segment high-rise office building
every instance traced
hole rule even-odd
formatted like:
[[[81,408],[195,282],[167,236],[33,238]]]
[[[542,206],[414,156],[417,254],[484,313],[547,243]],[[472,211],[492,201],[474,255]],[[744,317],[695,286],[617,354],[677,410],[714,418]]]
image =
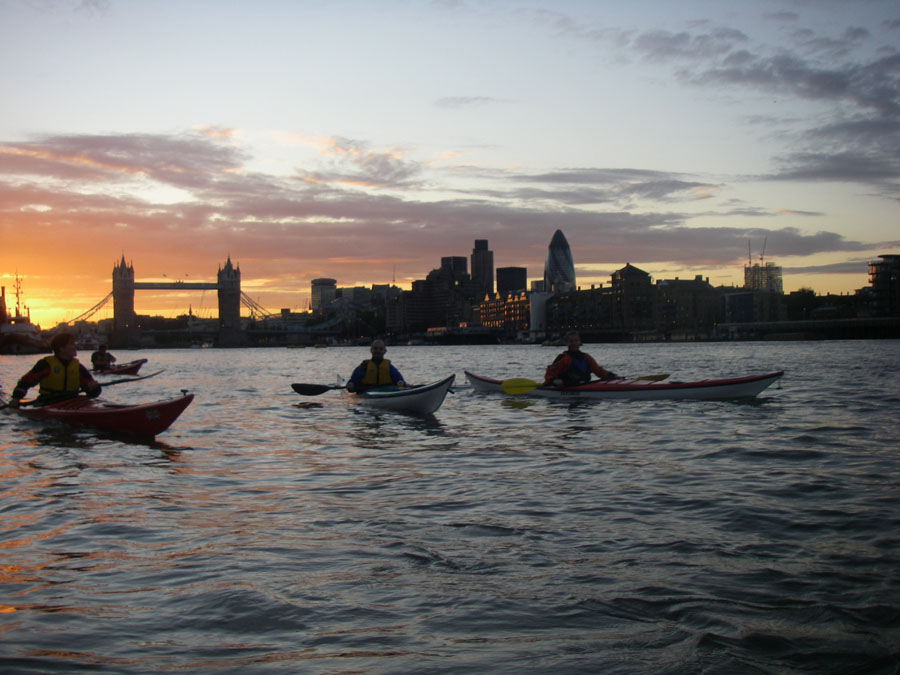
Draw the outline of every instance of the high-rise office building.
[[[463,256],[445,256],[441,258],[441,269],[448,271],[452,274],[455,279],[459,279],[467,275],[467,259]]]
[[[556,230],[549,245],[544,270],[544,291],[552,293],[561,293],[576,290],[576,281],[573,257],[567,240],[561,230]]]
[[[335,299],[336,295],[336,280],[329,278],[319,278],[311,280],[311,310],[318,312],[322,312],[325,307]]]
[[[497,294],[502,298],[511,293],[527,289],[527,269],[523,267],[505,267],[496,269]]]
[[[475,240],[471,258],[471,271],[472,280],[476,282],[481,288],[482,295],[486,295],[493,294],[494,288],[494,279],[493,252],[488,249],[488,240]]]

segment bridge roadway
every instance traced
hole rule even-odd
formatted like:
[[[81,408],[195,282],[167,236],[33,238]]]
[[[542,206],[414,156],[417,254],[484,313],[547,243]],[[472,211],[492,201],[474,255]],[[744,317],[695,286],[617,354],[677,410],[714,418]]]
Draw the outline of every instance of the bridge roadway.
[[[210,282],[190,282],[177,281],[173,282],[134,282],[134,290],[219,290],[219,284]]]

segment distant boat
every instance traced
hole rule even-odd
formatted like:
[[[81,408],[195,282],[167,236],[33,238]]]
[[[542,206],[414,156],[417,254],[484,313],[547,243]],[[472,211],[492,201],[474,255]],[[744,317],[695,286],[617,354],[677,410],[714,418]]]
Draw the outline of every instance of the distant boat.
[[[30,314],[27,309],[24,315],[21,309],[21,281],[16,275],[16,302],[15,313],[11,315],[7,309],[5,287],[0,287],[0,354],[36,354],[45,353],[50,351],[48,344],[41,336],[40,327],[31,323]]]

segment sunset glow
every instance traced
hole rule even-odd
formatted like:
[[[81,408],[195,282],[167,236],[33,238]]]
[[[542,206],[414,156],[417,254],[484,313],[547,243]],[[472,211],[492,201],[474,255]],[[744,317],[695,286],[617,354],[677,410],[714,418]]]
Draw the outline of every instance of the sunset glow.
[[[9,66],[0,76],[5,103],[0,128],[0,279],[12,308],[17,274],[33,320],[47,328],[91,309],[111,291],[112,268],[124,255],[139,280],[211,281],[229,256],[242,272],[242,290],[269,311],[307,309],[312,278],[334,277],[342,287],[392,282],[405,288],[439,265],[441,256],[469,256],[475,239],[488,239],[496,267],[527,266],[529,279],[539,279],[551,235],[560,228],[571,245],[580,287],[609,283],[609,275],[629,261],[658,279],[701,275],[714,284],[742,284],[744,263],[764,257],[783,267],[785,292],[809,286],[821,293],[849,293],[867,285],[867,260],[900,250],[897,209],[900,156],[900,8],[890,0],[860,3],[724,2],[453,2],[216,3],[143,3],[93,0],[33,4],[16,0],[0,5],[0,55]],[[138,314],[215,314],[214,292],[139,291],[134,306]]]

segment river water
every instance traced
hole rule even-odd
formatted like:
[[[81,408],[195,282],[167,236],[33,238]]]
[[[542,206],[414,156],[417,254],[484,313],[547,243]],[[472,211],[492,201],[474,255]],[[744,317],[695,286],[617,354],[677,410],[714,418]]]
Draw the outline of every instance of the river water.
[[[307,672],[312,673],[897,673],[900,669],[900,341],[585,345],[602,364],[622,375],[669,372],[677,380],[787,371],[780,383],[752,401],[566,402],[484,395],[460,386],[434,415],[424,419],[351,407],[339,392],[301,398],[290,389],[291,382],[332,383],[368,355],[363,347],[319,349],[157,350],[118,353],[119,362],[148,357],[142,373],[166,370],[150,380],[106,388],[104,398],[121,402],[152,400],[190,389],[197,399],[156,442],[137,442],[89,431],[39,424],[0,412],[0,672],[11,673]],[[467,369],[489,376],[538,378],[558,350],[539,346],[396,347],[387,352],[410,382],[424,382]],[[0,357],[0,382],[8,392],[37,357]]]

